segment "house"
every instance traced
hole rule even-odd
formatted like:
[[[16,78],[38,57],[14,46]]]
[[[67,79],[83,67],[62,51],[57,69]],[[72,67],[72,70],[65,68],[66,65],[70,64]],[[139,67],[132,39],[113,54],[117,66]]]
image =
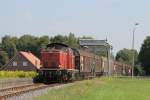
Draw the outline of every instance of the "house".
[[[2,67],[2,70],[6,70],[13,71],[17,70],[22,71],[20,70],[25,71],[35,71],[40,68],[40,59],[39,59],[34,55],[30,52],[27,52],[22,51],[18,52],[12,59],[11,58],[9,62]]]

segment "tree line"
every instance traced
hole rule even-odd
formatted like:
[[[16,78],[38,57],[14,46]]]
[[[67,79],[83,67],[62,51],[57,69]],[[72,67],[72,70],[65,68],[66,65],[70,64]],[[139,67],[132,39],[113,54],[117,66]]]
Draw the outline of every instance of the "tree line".
[[[2,37],[0,45],[0,66],[1,66],[7,63],[9,59],[10,59],[19,51],[29,51],[31,52],[38,57],[40,57],[40,51],[41,49],[46,47],[47,44],[55,42],[62,43],[64,43],[70,46],[71,47],[75,48],[79,48],[80,47],[79,43],[79,39],[81,38],[86,39],[94,39],[91,37],[87,37],[85,36],[81,37],[77,37],[72,33],[68,34],[70,35],[57,35],[53,37],[45,36],[38,37],[27,34],[20,37],[12,36],[7,36]],[[124,48],[124,49],[118,51],[115,58],[117,61],[131,65],[132,65],[133,53],[134,51],[134,55],[135,61],[134,59],[135,67],[135,71],[134,69],[135,75],[150,75],[150,36],[148,36],[144,41],[141,47],[141,49],[139,53],[135,50],[128,49]]]
[[[28,51],[26,52],[30,51],[31,52],[38,57],[40,57],[40,51],[41,49],[46,47],[47,44],[55,42],[59,43],[63,43],[69,45],[71,47],[75,48],[79,48],[79,41],[77,41],[81,38],[93,38],[91,37],[87,37],[85,36],[81,37],[77,37],[72,33],[68,34],[70,35],[64,35],[66,36],[61,35],[57,35],[53,37],[45,36],[38,37],[27,34],[20,37],[12,36],[7,36],[7,35],[3,37],[2,37],[0,45],[0,66],[1,66],[7,63],[9,59],[10,59],[19,51]]]
[[[131,49],[127,49],[125,48],[117,52],[116,56],[116,60],[127,64],[132,65],[133,57],[133,52],[134,54],[134,64],[135,62],[134,70],[134,74],[137,75],[150,75],[150,36],[147,36],[142,45],[141,44],[141,48],[139,52],[139,54],[135,49],[134,51]]]

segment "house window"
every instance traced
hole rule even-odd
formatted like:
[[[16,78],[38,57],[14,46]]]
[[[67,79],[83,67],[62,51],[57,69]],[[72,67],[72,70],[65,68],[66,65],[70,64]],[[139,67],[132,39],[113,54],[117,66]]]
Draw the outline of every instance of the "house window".
[[[13,66],[17,66],[17,62],[15,61],[13,61]]]
[[[28,62],[24,61],[23,64],[23,66],[28,66]]]

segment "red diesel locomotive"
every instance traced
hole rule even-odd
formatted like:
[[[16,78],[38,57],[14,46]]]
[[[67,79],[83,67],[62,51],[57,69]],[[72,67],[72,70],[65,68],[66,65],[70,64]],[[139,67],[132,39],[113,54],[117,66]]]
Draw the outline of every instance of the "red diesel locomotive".
[[[39,80],[37,81],[50,82],[59,82],[72,80],[72,74],[76,72],[77,71],[75,67],[75,57],[73,53],[73,50],[66,45],[65,44],[57,43],[54,43],[47,45],[47,48],[42,50],[41,51],[41,63],[42,67],[40,68],[38,78],[35,78]]]

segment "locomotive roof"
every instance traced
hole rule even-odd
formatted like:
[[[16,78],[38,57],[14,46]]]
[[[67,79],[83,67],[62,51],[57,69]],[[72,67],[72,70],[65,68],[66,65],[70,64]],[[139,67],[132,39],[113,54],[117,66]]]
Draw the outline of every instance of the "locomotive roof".
[[[58,46],[69,47],[68,45],[61,43],[51,43],[47,45],[47,47],[51,47]]]

